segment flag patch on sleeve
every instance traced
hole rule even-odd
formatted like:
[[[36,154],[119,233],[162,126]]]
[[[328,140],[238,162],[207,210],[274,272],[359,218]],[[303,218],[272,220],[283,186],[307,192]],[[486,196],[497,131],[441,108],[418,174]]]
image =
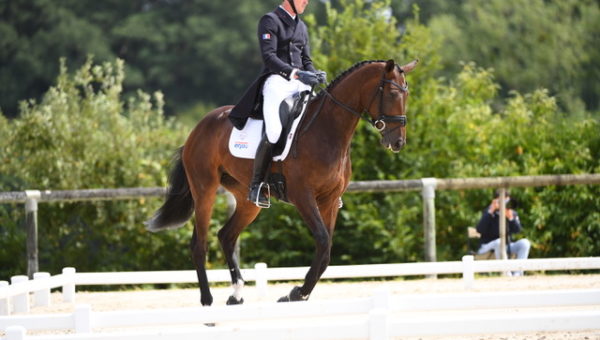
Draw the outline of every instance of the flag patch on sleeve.
[[[261,35],[262,39],[263,40],[270,40],[271,38],[271,34],[267,33]]]

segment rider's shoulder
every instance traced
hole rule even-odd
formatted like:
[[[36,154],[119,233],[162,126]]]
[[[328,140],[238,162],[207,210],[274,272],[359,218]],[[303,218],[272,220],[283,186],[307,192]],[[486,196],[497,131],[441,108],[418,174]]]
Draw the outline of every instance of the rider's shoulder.
[[[274,28],[278,26],[278,22],[279,20],[276,15],[275,16],[273,12],[266,13],[268,14],[263,15],[259,21],[259,25],[260,27],[269,28]]]
[[[260,21],[270,21],[272,22],[280,20],[277,14],[276,11],[270,11],[272,12],[268,12],[261,17]]]

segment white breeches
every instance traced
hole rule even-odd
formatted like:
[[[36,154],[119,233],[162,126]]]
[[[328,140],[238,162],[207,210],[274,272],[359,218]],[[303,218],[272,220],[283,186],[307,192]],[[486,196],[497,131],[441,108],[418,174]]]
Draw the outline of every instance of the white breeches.
[[[279,139],[282,131],[282,127],[279,115],[279,109],[282,101],[293,94],[312,89],[309,85],[304,84],[297,79],[289,80],[289,81],[279,75],[271,75],[266,80],[263,86],[263,95],[264,99],[263,104],[263,112],[267,137],[270,143],[276,143]]]

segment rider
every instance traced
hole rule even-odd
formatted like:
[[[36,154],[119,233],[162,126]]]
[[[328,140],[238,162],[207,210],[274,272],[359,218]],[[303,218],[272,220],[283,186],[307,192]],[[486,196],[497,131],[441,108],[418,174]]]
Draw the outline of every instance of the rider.
[[[261,75],[247,91],[240,101],[232,110],[229,117],[235,127],[239,129],[243,128],[249,115],[257,109],[257,103],[262,85],[263,105],[263,114],[265,125],[265,132],[256,152],[254,163],[253,174],[248,199],[258,206],[263,208],[269,206],[269,199],[262,190],[267,170],[271,164],[273,144],[279,140],[282,131],[282,127],[279,115],[279,109],[283,100],[292,94],[308,90],[319,82],[324,82],[325,73],[316,71],[311,61],[306,24],[298,16],[304,12],[309,0],[283,0],[280,6],[272,12],[268,13],[261,18],[258,27],[258,36],[264,67]]]

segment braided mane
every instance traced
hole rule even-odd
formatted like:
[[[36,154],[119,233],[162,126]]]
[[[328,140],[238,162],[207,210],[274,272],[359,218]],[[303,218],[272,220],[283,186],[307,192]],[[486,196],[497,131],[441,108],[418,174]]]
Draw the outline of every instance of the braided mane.
[[[362,66],[374,63],[382,62],[386,62],[386,60],[364,60],[366,61],[362,61],[358,62],[340,74],[331,82],[329,84],[324,90],[327,91],[331,90],[334,87],[343,79],[349,74],[353,72],[357,69],[362,67]],[[323,91],[320,91],[318,95],[319,96],[323,95]]]

